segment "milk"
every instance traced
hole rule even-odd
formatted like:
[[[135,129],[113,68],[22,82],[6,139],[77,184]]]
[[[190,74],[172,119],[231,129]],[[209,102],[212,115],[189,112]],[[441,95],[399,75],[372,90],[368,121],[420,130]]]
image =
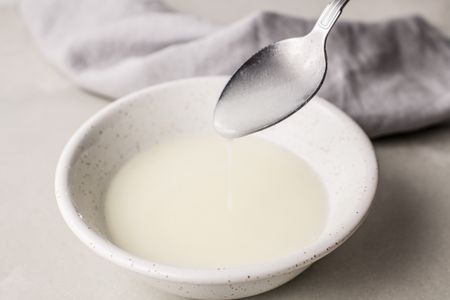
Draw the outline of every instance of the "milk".
[[[118,246],[140,257],[153,262],[184,267],[203,268],[233,267],[253,264],[280,258],[299,250],[317,240],[324,228],[328,213],[327,196],[319,178],[307,163],[296,155],[272,143],[253,137],[240,138],[231,143],[218,136],[190,136],[175,139],[156,145],[136,156],[123,166],[112,180],[106,194],[104,205],[105,218],[110,237]]]

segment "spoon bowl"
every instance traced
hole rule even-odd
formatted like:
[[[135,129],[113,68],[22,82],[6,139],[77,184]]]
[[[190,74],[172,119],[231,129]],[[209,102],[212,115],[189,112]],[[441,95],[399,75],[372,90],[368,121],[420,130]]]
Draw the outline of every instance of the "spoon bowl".
[[[226,138],[237,138],[266,128],[276,124],[293,114],[305,105],[319,90],[325,78],[327,69],[326,42],[328,34],[348,0],[336,0],[329,4],[320,17],[312,31],[304,37],[288,39],[269,45],[255,54],[240,67],[231,78],[223,90],[216,106],[214,117],[214,124],[217,131]]]

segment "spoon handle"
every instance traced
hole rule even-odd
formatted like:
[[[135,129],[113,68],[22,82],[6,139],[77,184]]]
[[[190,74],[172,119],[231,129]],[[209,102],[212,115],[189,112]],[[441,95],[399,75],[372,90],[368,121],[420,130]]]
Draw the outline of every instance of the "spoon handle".
[[[350,0],[332,0],[334,1],[330,2],[322,13],[317,22],[314,29],[318,29],[326,31],[328,33],[331,29],[341,14],[343,9],[348,2]]]

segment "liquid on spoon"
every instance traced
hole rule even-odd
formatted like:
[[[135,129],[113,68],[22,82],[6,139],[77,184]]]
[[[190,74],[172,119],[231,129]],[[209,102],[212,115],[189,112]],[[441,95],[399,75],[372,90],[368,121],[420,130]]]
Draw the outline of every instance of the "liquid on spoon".
[[[306,36],[279,41],[262,49],[245,62],[233,75],[223,90],[216,105],[214,116],[214,124],[218,133],[227,138],[236,138],[250,134],[274,125],[288,117],[303,107],[318,91],[324,81],[327,69],[327,63],[325,47],[328,34],[339,17],[348,0],[333,0],[325,9],[311,32]]]

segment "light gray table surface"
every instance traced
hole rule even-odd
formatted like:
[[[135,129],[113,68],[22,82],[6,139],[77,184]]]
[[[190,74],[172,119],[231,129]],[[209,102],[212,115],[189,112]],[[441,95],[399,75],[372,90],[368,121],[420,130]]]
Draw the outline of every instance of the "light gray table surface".
[[[113,265],[99,257],[79,242],[64,223],[57,209],[53,192],[54,171],[59,154],[70,136],[83,121],[109,102],[82,92],[62,76],[42,57],[14,9],[0,6],[0,300],[33,299],[180,299],[153,289],[140,277]],[[414,133],[374,141],[380,168],[380,182],[373,208],[367,220],[351,239],[331,254],[315,264],[303,274],[284,286],[254,298],[261,299],[450,299],[450,124]],[[385,3],[389,16],[420,11],[446,32],[450,33],[449,1],[384,0],[372,9],[368,7],[370,1],[361,0],[348,13],[350,18],[375,19],[383,15],[379,6]],[[177,7],[200,14],[211,14],[212,18],[224,22],[235,19],[257,5],[255,0],[239,7],[238,1],[233,0],[214,17],[213,6],[199,5],[199,0],[171,0]],[[263,0],[260,5],[269,8],[283,8],[288,11],[299,3],[287,0],[278,2]],[[315,15],[326,1],[311,1],[301,13]]]

